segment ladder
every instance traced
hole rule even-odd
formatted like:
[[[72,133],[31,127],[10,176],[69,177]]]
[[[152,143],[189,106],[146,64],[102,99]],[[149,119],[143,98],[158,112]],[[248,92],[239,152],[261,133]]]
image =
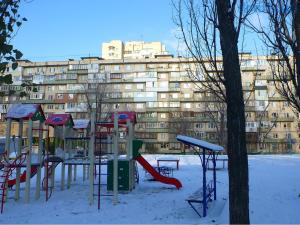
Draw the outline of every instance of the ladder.
[[[42,186],[44,191],[46,191],[46,200],[47,202],[50,198],[51,197],[54,185],[52,182],[50,186],[49,183],[49,179],[51,183],[51,177],[53,172],[57,166],[60,162],[52,162],[47,159],[44,160],[45,166],[45,175],[42,182]]]
[[[1,214],[3,213],[4,205],[4,204],[6,200],[8,186],[8,182],[9,178],[12,174],[13,170],[14,170],[18,167],[19,167],[25,162],[28,152],[24,153],[22,153],[17,157],[13,160],[7,160],[6,156],[6,152],[5,152],[1,154],[1,157],[2,161],[0,161],[0,186],[1,206]]]
[[[107,172],[103,172],[101,166],[106,164],[104,164],[101,160],[103,158],[101,157],[103,152],[102,149],[102,144],[101,139],[96,139],[101,141],[100,142],[95,144],[99,144],[99,155],[95,155],[94,172],[94,180],[93,178],[94,191],[96,191],[97,192],[92,195],[96,197],[97,197],[97,202],[98,210],[100,210],[100,200],[101,196],[114,196],[111,194],[107,194],[101,193],[101,186],[107,186],[107,183],[101,183],[101,178],[108,175]]]

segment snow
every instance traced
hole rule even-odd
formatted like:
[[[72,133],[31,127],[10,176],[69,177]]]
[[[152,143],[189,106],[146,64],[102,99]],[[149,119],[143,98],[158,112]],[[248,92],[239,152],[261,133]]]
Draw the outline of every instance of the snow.
[[[202,148],[204,148],[208,150],[215,151],[223,151],[224,149],[223,147],[218,145],[214,144],[201,140],[187,136],[181,135],[177,135],[176,138],[177,140],[189,145],[196,146]]]
[[[45,203],[45,193],[41,191],[41,197],[38,201],[34,199],[35,189],[35,177],[31,181],[31,204],[24,203],[24,185],[21,191],[21,198],[18,203],[13,200],[14,192],[10,190],[8,202],[4,205],[4,212],[0,217],[0,224],[9,223],[31,223],[40,224],[49,223],[53,224],[62,223],[81,223],[134,224],[138,223],[149,224],[195,224],[204,223],[215,224],[228,223],[228,169],[217,169],[217,200],[209,206],[207,218],[200,218],[187,203],[185,199],[198,189],[201,185],[202,179],[202,171],[199,157],[195,155],[177,156],[180,160],[180,170],[174,170],[174,177],[179,179],[183,183],[183,188],[179,190],[169,185],[146,180],[144,171],[139,165],[140,182],[132,192],[119,194],[119,203],[113,206],[112,197],[101,197],[101,210],[97,211],[97,200],[95,196],[95,205],[88,205],[88,181],[82,181],[82,166],[77,166],[77,180],[73,181],[70,189],[60,190],[60,167],[56,168],[56,186],[49,201]],[[300,196],[300,155],[258,155],[249,157],[250,191],[250,209],[251,223],[300,223]],[[143,155],[152,165],[156,165],[156,160],[163,155]],[[212,171],[208,171],[208,181],[212,176]],[[222,162],[217,162],[220,168]]]
[[[29,117],[35,114],[38,109],[39,106],[35,104],[13,104],[9,109],[6,117],[9,118],[17,119]]]

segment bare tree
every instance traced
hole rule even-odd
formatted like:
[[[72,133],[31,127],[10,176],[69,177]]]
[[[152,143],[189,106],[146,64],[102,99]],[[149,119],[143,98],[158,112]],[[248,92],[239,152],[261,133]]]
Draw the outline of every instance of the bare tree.
[[[227,136],[226,123],[226,117],[227,119],[226,112],[226,106],[225,102],[221,101],[219,101],[216,97],[215,101],[212,107],[210,104],[206,104],[205,107],[205,112],[206,114],[210,119],[214,125],[216,129],[216,138],[219,145],[223,146],[227,146],[227,142],[226,138]]]
[[[268,59],[270,65],[275,87],[281,96],[289,103],[292,108],[298,112],[300,112],[300,0],[263,0],[258,8],[258,11],[256,19],[256,23],[249,21],[251,28],[258,32],[270,55]]]
[[[109,119],[111,115],[112,109],[112,105],[108,102],[111,93],[109,93],[108,84],[108,74],[106,73],[102,73],[100,74],[95,74],[93,78],[94,79],[88,79],[84,85],[84,94],[85,96],[87,109],[90,116],[91,118],[91,113],[94,111],[96,114],[96,121],[99,122],[107,122]],[[96,126],[96,130],[97,134],[100,138],[100,143],[98,142],[101,151],[102,146],[101,139],[101,133],[103,130],[101,126]]]
[[[227,104],[227,127],[228,131],[227,146],[229,165],[229,201],[230,223],[249,224],[249,197],[248,174],[248,162],[246,145],[245,124],[245,113],[238,46],[239,37],[245,21],[252,11],[255,5],[255,0],[251,1],[235,0],[201,0],[196,3],[192,0],[178,0],[174,5],[176,12],[175,19],[181,32],[182,38],[194,63],[201,74],[210,86],[209,87],[217,96]]]

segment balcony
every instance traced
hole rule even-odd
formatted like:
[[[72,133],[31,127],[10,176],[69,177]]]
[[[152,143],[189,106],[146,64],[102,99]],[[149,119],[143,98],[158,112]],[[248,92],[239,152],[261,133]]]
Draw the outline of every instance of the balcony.
[[[56,79],[57,80],[45,80],[44,79],[43,84],[76,84],[77,82],[76,78],[75,80],[73,79],[68,79],[62,80],[64,79],[60,80]]]
[[[255,112],[256,111],[256,107],[254,106],[245,106],[245,111],[249,111],[247,112],[251,111],[249,112]]]
[[[180,92],[180,87],[170,87],[169,85],[169,90],[167,91],[174,92]]]
[[[271,122],[293,122],[294,121],[294,117],[275,117],[277,118],[272,117],[271,120]]]
[[[282,101],[286,100],[282,97],[281,96],[277,97],[269,97],[269,101]]]
[[[27,99],[25,100],[21,100],[17,101],[20,103],[35,104],[50,104],[54,103],[53,100],[39,99]]]
[[[143,117],[141,118],[137,118],[137,123],[144,122],[157,122],[158,120],[157,116],[156,118]]]
[[[105,102],[110,103],[128,103],[135,102],[134,99],[135,98],[110,98],[106,100],[105,101]]]
[[[286,143],[289,141],[285,138],[266,138],[264,141],[264,142],[269,143]]]
[[[146,110],[148,112],[174,112],[181,111],[180,107],[160,107],[162,108],[158,107],[147,107]]]

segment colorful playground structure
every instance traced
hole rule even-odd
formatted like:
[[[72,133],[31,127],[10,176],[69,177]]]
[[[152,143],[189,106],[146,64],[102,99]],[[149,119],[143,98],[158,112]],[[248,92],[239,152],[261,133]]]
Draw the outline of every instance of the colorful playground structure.
[[[133,112],[116,112],[111,115],[109,121],[96,121],[96,111],[91,112],[91,120],[73,120],[71,114],[52,114],[46,119],[41,106],[36,104],[14,104],[9,109],[6,118],[7,122],[5,147],[3,152],[0,152],[0,181],[1,213],[3,212],[4,204],[7,200],[8,193],[14,186],[16,202],[20,199],[20,189],[21,183],[25,183],[24,199],[26,203],[30,203],[31,178],[35,176],[35,199],[40,199],[41,191],[45,191],[46,201],[49,200],[56,184],[55,179],[56,168],[60,165],[61,171],[60,189],[71,188],[72,178],[76,180],[77,166],[83,166],[83,180],[89,179],[89,188],[88,195],[89,203],[93,204],[95,195],[97,197],[99,210],[100,206],[100,197],[103,195],[109,195],[113,197],[113,203],[118,204],[118,191],[130,191],[134,189],[138,177],[136,166],[136,161],[155,178],[156,181],[175,186],[179,190],[182,186],[181,182],[175,178],[164,176],[147,162],[141,155],[138,150],[144,145],[142,141],[134,139],[134,125],[136,122],[136,114]],[[13,158],[11,156],[11,128],[13,122],[18,124],[17,149]],[[27,121],[26,138],[23,138],[23,121]],[[120,146],[125,144],[126,156],[120,155]],[[104,184],[101,177],[106,176],[106,189],[101,188]],[[120,133],[125,134],[125,138],[120,138]],[[53,133],[53,139],[50,138],[50,133]],[[42,177],[42,169],[44,169],[44,177]]]

